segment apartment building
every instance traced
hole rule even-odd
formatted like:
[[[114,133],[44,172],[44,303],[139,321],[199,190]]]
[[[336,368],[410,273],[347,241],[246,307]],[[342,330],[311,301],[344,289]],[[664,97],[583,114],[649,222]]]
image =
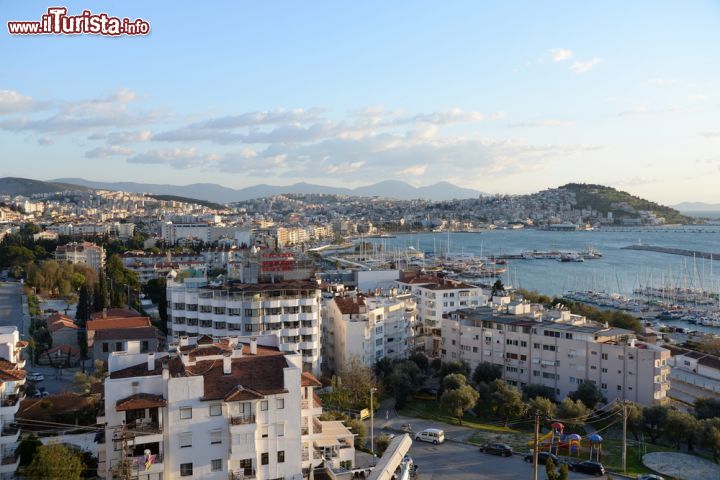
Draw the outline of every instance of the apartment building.
[[[302,356],[297,353],[283,353],[274,345],[276,337],[258,337],[242,342],[236,337],[215,342],[207,335],[195,339],[183,337],[176,353],[147,353],[115,352],[109,358],[109,376],[104,383],[104,415],[97,422],[107,424],[104,444],[99,445],[100,457],[99,471],[105,479],[122,472],[140,480],[157,480],[183,478],[225,479],[309,479],[311,469],[321,463],[338,468],[351,468],[354,464],[353,434],[339,422],[323,422],[317,418],[323,411],[314,389],[321,385],[312,374],[302,371]]]
[[[0,327],[0,459],[0,479],[10,479],[15,478],[15,473],[19,464],[19,455],[15,454],[18,446],[20,431],[13,424],[21,402],[25,396],[21,389],[25,382],[26,373],[24,369],[25,361],[21,356],[21,350],[28,346],[27,342],[20,340],[19,333],[16,327],[7,327]]]
[[[383,358],[399,359],[406,358],[409,354],[415,317],[415,301],[410,293],[400,294],[394,289],[386,294],[377,293],[373,295],[356,294],[337,296],[327,300],[326,305],[327,316],[323,322],[323,357],[325,369],[330,372],[339,372],[346,368],[353,358],[357,358],[365,365],[371,367],[379,360]]]
[[[396,282],[401,292],[409,292],[414,296],[417,306],[417,312],[415,334],[415,348],[424,349],[429,356],[440,356],[440,350],[441,328],[443,317],[453,311],[465,308],[473,308],[487,304],[487,296],[480,287],[469,285],[464,283],[438,277],[433,275],[405,274]]]
[[[673,404],[681,408],[685,409],[692,405],[698,398],[720,398],[720,357],[667,344],[666,348],[671,352],[672,356],[668,362],[671,367],[670,377],[671,385],[668,395]]]
[[[503,367],[503,377],[508,383],[520,387],[530,384],[540,384],[553,388],[557,398],[562,398],[586,381],[597,385],[607,400],[629,400],[646,405],[665,402],[669,388],[670,350],[637,340],[633,332],[593,322],[564,310],[545,311],[539,306],[515,302],[498,310],[488,307],[453,312],[443,319],[441,349],[442,358],[449,360],[465,360],[474,369],[480,362],[489,362]]]
[[[253,284],[229,282],[223,284],[209,283],[205,278],[169,278],[167,286],[168,314],[168,340],[177,343],[182,336],[196,337],[206,335],[218,339],[234,336],[255,336],[272,333],[278,337],[280,350],[284,352],[300,352],[304,371],[320,374],[320,289],[316,284],[303,280]]]
[[[105,261],[105,252],[103,247],[94,244],[90,242],[75,242],[64,245],[58,246],[54,255],[56,260],[65,261],[74,264],[84,264],[94,269],[99,271],[104,267]]]

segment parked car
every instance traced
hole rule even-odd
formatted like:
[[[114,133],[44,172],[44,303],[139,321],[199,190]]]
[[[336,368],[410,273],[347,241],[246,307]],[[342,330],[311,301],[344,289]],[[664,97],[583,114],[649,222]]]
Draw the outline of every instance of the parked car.
[[[637,477],[637,480],[664,480],[664,478],[658,475],[652,474],[642,474]]]
[[[38,391],[35,392],[33,396],[35,398],[42,398],[47,397],[50,395],[49,392],[43,390],[43,391],[38,390]]]
[[[432,428],[428,428],[420,432],[415,435],[415,440],[426,441],[435,444],[439,444],[444,442],[444,431],[440,429]]]
[[[499,443],[490,443],[492,444],[487,444],[480,447],[480,452],[502,456],[508,457],[512,456],[513,452],[512,448],[508,445]]]
[[[583,462],[573,463],[569,464],[568,467],[571,471],[588,474],[595,475],[605,475],[605,470],[602,464],[598,462],[592,461],[581,461]]]
[[[35,382],[43,381],[44,379],[44,375],[38,372],[34,372],[27,376],[27,380]]]
[[[555,465],[559,465],[559,461],[557,456],[551,453],[547,452],[538,452],[538,464],[544,465],[548,461],[546,460],[551,457]],[[524,461],[532,463],[533,461],[533,455],[534,454],[530,453],[524,456]]]

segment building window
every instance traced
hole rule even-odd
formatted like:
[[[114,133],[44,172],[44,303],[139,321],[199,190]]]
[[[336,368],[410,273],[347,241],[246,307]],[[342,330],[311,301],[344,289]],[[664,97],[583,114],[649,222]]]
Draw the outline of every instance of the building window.
[[[281,437],[285,435],[285,424],[283,423],[279,423],[277,424],[276,425],[276,436]]]
[[[268,409],[268,401],[266,400],[264,400],[260,402],[260,407],[261,411],[267,411]]]
[[[185,408],[180,408],[180,418],[183,419],[192,419],[192,408],[190,407],[183,407]]]
[[[180,447],[183,448],[192,447],[192,433],[190,432],[180,433]]]
[[[214,472],[222,471],[222,459],[215,459],[211,460],[211,471]]]
[[[606,353],[602,353],[601,358],[604,360],[608,360],[608,354]]]
[[[180,464],[180,475],[183,476],[193,476],[193,463],[182,463],[184,464]]]
[[[211,444],[218,444],[222,443],[222,430],[215,430],[210,432],[211,434]]]
[[[115,345],[115,351],[123,351],[122,344],[122,342],[116,342]]]
[[[267,453],[262,453],[261,456],[261,465],[268,465],[269,463],[269,454]]]
[[[264,438],[268,438],[268,427],[267,425],[263,425],[261,428],[261,437]]]
[[[219,403],[214,405],[210,405],[209,410],[209,415],[212,416],[218,416],[222,415],[222,407]]]
[[[102,352],[107,353],[109,350],[109,346],[107,342],[103,342],[102,345]]]
[[[141,343],[141,353],[145,353],[149,351],[149,341],[143,340]]]
[[[285,452],[283,451],[278,451],[277,454],[277,462],[280,463],[284,463],[285,459]]]
[[[276,401],[276,408],[279,409],[284,409],[284,399],[282,398],[278,398]]]

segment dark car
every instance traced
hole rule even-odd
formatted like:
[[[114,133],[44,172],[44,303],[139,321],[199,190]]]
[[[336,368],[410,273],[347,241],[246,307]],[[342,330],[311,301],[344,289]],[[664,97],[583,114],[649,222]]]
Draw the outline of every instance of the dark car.
[[[508,445],[499,443],[490,443],[492,444],[487,444],[480,447],[480,451],[484,453],[492,454],[500,456],[504,456],[508,457],[512,456],[513,452],[512,448]]]
[[[559,465],[559,461],[557,456],[551,453],[547,452],[538,452],[538,464],[544,465],[548,461],[546,460],[551,457],[555,465]],[[533,454],[532,453],[525,455],[524,460],[531,463],[533,462]]]
[[[584,461],[576,463],[570,464],[569,463],[568,467],[571,471],[588,474],[595,475],[605,475],[605,470],[602,464],[598,462],[590,461]]]

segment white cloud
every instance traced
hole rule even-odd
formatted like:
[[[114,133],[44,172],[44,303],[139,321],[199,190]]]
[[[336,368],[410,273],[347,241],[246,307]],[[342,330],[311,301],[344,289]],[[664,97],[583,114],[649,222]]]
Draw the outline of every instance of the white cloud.
[[[601,62],[600,58],[595,57],[589,60],[579,60],[572,63],[570,69],[577,74],[583,74],[588,72]]]
[[[209,154],[199,153],[195,147],[189,148],[180,148],[165,150],[151,150],[147,152],[136,155],[127,159],[127,163],[140,164],[165,164],[177,169],[183,169],[206,166],[210,163],[216,163],[221,157],[216,154]]]
[[[16,91],[10,90],[0,90],[0,115],[31,112],[41,110],[49,106],[48,102],[39,102],[28,96],[23,95]]]
[[[114,145],[112,146],[103,146],[95,148],[85,153],[85,158],[106,158],[112,156],[124,156],[132,154],[132,152],[130,149],[123,147]]]
[[[526,122],[512,123],[507,125],[508,128],[531,128],[554,127],[564,127],[571,126],[575,125],[575,122],[571,121],[552,119],[542,119],[540,120]]]
[[[424,175],[427,169],[427,165],[414,165],[416,166],[411,166],[404,169],[396,172],[397,174],[401,175],[420,176]]]
[[[54,140],[52,138],[48,137],[41,137],[37,139],[37,141],[38,145],[43,146],[49,146],[54,144]]]
[[[561,48],[553,48],[548,51],[554,63],[562,62],[571,58],[574,56],[574,52],[572,50]]]

